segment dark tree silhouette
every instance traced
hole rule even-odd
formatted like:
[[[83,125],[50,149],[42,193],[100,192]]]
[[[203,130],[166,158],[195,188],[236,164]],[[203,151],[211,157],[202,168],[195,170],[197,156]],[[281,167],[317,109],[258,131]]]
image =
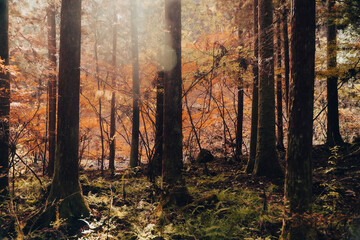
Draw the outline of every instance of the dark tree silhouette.
[[[243,128],[243,115],[244,95],[244,89],[243,91],[244,85],[243,80],[241,75],[241,71],[246,69],[246,64],[244,64],[245,60],[241,56],[239,51],[239,55],[238,59],[239,63],[238,82],[237,90],[238,94],[237,113],[237,118],[236,123],[237,121],[236,130],[236,148],[235,152],[236,158],[239,158],[242,154],[242,150],[243,134],[242,136]],[[240,40],[242,31],[238,30],[239,42]]]
[[[60,53],[59,66],[59,91],[58,114],[57,143],[57,147],[55,161],[55,170],[50,192],[47,201],[48,213],[42,218],[48,221],[53,221],[55,217],[55,210],[58,211],[59,217],[68,219],[77,218],[89,215],[89,208],[83,196],[79,180],[78,152],[79,142],[79,101],[80,79],[80,60],[81,38],[81,0],[63,0],[61,7]],[[53,206],[54,202],[58,207]]]
[[[312,239],[310,228],[304,213],[308,212],[311,208],[312,186],[312,171],[311,154],[312,150],[313,118],[314,84],[315,46],[315,1],[311,0],[292,0],[292,10],[293,16],[291,24],[291,30],[292,34],[291,41],[291,88],[289,126],[289,136],[287,152],[287,161],[285,187],[285,197],[286,215],[283,227],[282,239]]]
[[[137,6],[137,0],[131,0],[131,33],[132,63],[133,85],[133,107],[132,130],[131,150],[130,157],[130,167],[134,167],[138,166],[139,162],[138,156],[139,154],[139,112],[140,90],[139,68],[138,51],[138,41]]]
[[[328,70],[332,76],[327,78],[327,99],[328,105],[327,120],[327,143],[329,146],[342,145],[344,143],[340,134],[339,125],[338,97],[338,90],[337,86],[338,78],[336,75],[337,61],[337,36],[336,17],[335,0],[328,0],[328,6],[327,29],[327,66]]]
[[[109,162],[109,168],[111,172],[112,176],[115,172],[115,153],[116,139],[115,140],[116,123],[115,118],[116,114],[116,110],[115,106],[116,98],[115,91],[112,92],[111,103],[110,124],[110,141]],[[117,55],[117,32],[118,24],[116,12],[116,4],[114,0],[113,5],[114,9],[113,10],[113,40],[112,59],[112,63],[114,74],[113,72],[112,79],[112,87],[114,88],[116,84],[116,72],[115,74]]]
[[[167,44],[167,52],[165,52],[165,56],[171,58],[173,55],[176,60],[174,67],[165,72],[164,89],[164,115],[163,150],[162,173],[163,180],[162,185],[164,192],[163,200],[168,203],[172,203],[178,205],[183,205],[187,203],[188,199],[188,194],[182,174],[183,165],[182,158],[182,87],[181,52],[181,0],[165,0],[165,9],[166,29],[169,33],[169,41]]]
[[[57,77],[55,73],[57,67],[56,48],[56,11],[54,2],[51,2],[48,7],[47,12],[48,36],[48,56],[50,61],[52,72],[49,77],[50,77],[48,84],[48,101],[49,109],[48,113],[49,135],[49,160],[47,170],[48,177],[52,177],[54,172],[55,151],[56,147],[56,104],[57,96],[56,98],[57,92]]]
[[[276,78],[276,107],[277,113],[276,117],[277,127],[277,142],[276,146],[278,150],[283,151],[285,151],[283,135],[283,114],[282,93],[282,77],[281,70],[282,66],[281,51],[281,30],[280,21],[281,19],[279,14],[276,23],[276,65],[277,69]]]
[[[154,83],[156,87],[156,93],[157,97],[156,100],[156,104],[155,135],[155,139],[154,154],[150,164],[151,166],[150,173],[152,177],[155,176],[160,176],[162,171],[163,141],[163,127],[164,105],[164,73],[165,72],[162,71],[158,72],[158,73]]]
[[[288,114],[289,110],[289,82],[290,70],[289,63],[290,59],[289,54],[289,46],[288,25],[288,10],[286,6],[287,1],[285,0],[281,0],[282,8],[282,24],[283,50],[284,70],[284,74],[285,94],[285,99],[286,111]]]
[[[251,124],[251,129],[250,146],[250,150],[248,162],[246,169],[246,173],[252,173],[254,169],[256,153],[257,136],[258,114],[258,73],[259,75],[258,68],[258,0],[254,0],[254,9],[253,7],[254,23],[253,27],[254,29],[254,54],[253,73],[254,77],[253,78],[253,92],[252,101]]]
[[[9,124],[10,102],[10,86],[9,75],[6,71],[6,69],[0,68],[0,203],[5,200],[8,196],[8,178],[9,156]],[[2,65],[7,66],[9,63],[8,29],[9,25],[8,16],[8,0],[0,0],[0,57]]]
[[[236,157],[239,158],[242,154],[242,145],[243,139],[242,135],[243,127],[243,108],[244,98],[243,85],[243,81],[241,77],[239,77],[238,95],[237,113],[237,117],[236,134]]]
[[[259,93],[258,112],[259,110],[258,121],[256,156],[254,170],[255,175],[274,177],[278,177],[283,175],[277,156],[275,138],[275,106],[274,83],[274,56],[273,29],[272,25],[273,21],[273,12],[272,14],[273,7],[272,0],[259,0],[259,62]]]

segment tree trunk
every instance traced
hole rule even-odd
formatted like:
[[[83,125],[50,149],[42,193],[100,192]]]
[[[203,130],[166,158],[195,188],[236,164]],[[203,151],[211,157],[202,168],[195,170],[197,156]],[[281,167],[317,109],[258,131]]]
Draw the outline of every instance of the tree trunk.
[[[98,115],[99,121],[100,139],[101,145],[101,155],[100,162],[101,166],[100,168],[102,177],[103,175],[104,177],[104,159],[105,155],[104,138],[103,126],[102,111],[102,100],[100,95],[98,102],[99,104],[99,111]],[[100,80],[98,77],[98,90],[100,90]]]
[[[49,223],[57,217],[66,219],[79,218],[89,215],[89,208],[83,196],[79,180],[78,150],[79,148],[79,101],[80,79],[80,60],[81,38],[81,0],[63,0],[61,7],[60,53],[59,68],[59,91],[58,114],[57,143],[55,162],[54,176],[47,202],[46,209],[48,210],[43,216],[42,220]]]
[[[239,61],[238,84],[237,89],[238,87],[238,94],[237,115],[236,136],[236,143],[235,156],[238,160],[242,153],[242,146],[243,138],[242,134],[243,128],[243,115],[244,95],[244,86],[243,80],[241,76],[241,72],[242,70],[246,70],[246,66],[245,66],[242,58],[239,51],[239,55],[238,60]],[[240,44],[241,35],[242,31],[238,29],[238,34],[239,42]]]
[[[8,182],[9,154],[9,125],[10,103],[10,79],[9,74],[4,71],[0,67],[0,204],[8,198],[8,194],[9,192],[8,188],[9,184]],[[9,23],[8,18],[8,0],[0,0],[0,58],[5,62],[1,63],[5,66],[9,65],[8,30]]]
[[[102,95],[101,93],[98,100],[99,108],[98,114],[99,126],[100,134],[101,150],[100,167],[102,177],[104,174],[104,160],[105,154],[104,141],[103,123],[102,114]],[[98,52],[98,41],[96,21],[94,30],[95,34],[94,48],[95,62],[96,73],[95,73],[98,86],[98,91],[101,91],[101,81],[99,75],[99,71]]]
[[[283,6],[282,25],[283,45],[284,65],[284,70],[285,90],[285,98],[286,112],[289,113],[289,89],[290,91],[289,84],[290,69],[289,64],[289,46],[288,25],[288,20],[287,13],[286,0],[282,0],[281,3]]]
[[[176,58],[176,62],[173,68],[166,70],[164,82],[164,118],[163,141],[162,184],[162,189],[164,190],[163,201],[163,205],[166,205],[166,203],[180,205],[185,205],[189,199],[188,194],[182,174],[183,163],[182,160],[182,85],[181,64],[181,0],[165,0],[165,13],[166,29],[169,34],[165,56],[166,59],[171,59],[171,55]]]
[[[254,17],[254,53],[253,74],[254,76],[253,81],[253,94],[252,103],[251,124],[251,128],[250,147],[250,151],[248,163],[246,169],[246,173],[252,173],[254,169],[256,153],[257,136],[258,114],[258,73],[259,75],[258,68],[258,0],[254,0],[254,13],[253,11]]]
[[[155,81],[157,94],[156,105],[156,120],[155,125],[156,129],[155,136],[155,149],[154,154],[151,165],[152,174],[155,176],[160,176],[162,171],[162,166],[163,144],[163,127],[164,105],[164,72],[160,71],[162,72],[158,72],[158,76],[157,76]]]
[[[283,175],[277,156],[275,138],[275,106],[274,83],[274,68],[273,37],[273,29],[272,25],[273,21],[272,12],[273,8],[272,4],[272,0],[259,0],[259,101],[258,105],[259,109],[257,137],[257,150],[254,170],[254,174],[261,176],[275,177],[279,177]]]
[[[281,35],[280,20],[281,20],[280,15],[280,13],[276,23],[276,37],[277,41],[276,48],[276,60],[277,64],[276,85],[276,92],[277,102],[276,100],[277,107],[276,105],[277,113],[277,149],[281,151],[285,151],[285,149],[283,141],[283,121],[282,116],[283,118],[283,114],[282,95],[282,77],[281,70],[282,66],[281,51]]]
[[[115,114],[116,107],[115,109],[116,96],[115,91],[112,92],[111,103],[110,124],[110,141],[109,162],[109,168],[113,176],[115,172],[115,153],[116,141],[115,137],[116,125],[115,117],[116,113]],[[113,26],[113,43],[112,62],[113,70],[112,83],[112,87],[115,88],[116,84],[116,68],[117,40],[117,28],[118,24],[116,12],[116,6],[115,1],[114,1]]]
[[[243,82],[241,76],[239,76],[238,97],[237,113],[236,138],[236,158],[238,159],[242,154],[242,139],[243,119],[243,105],[244,101]]]
[[[327,67],[329,72],[331,76],[327,78],[327,99],[328,103],[327,124],[327,144],[331,147],[338,145],[343,145],[343,141],[339,129],[339,122],[338,99],[338,95],[337,82],[338,78],[336,77],[337,63],[337,32],[335,18],[336,18],[335,13],[336,13],[335,6],[335,0],[328,0],[328,6],[327,29]]]
[[[140,90],[139,68],[138,51],[138,27],[137,20],[138,22],[137,11],[137,0],[131,0],[131,27],[132,49],[132,65],[133,87],[133,108],[132,131],[131,151],[130,160],[130,167],[134,168],[139,165],[139,161],[138,157],[139,153],[139,112]]]
[[[311,0],[292,0],[292,12],[293,16],[291,24],[291,30],[292,34],[291,41],[291,95],[289,123],[289,137],[287,153],[287,161],[285,185],[285,205],[287,209],[283,227],[282,239],[316,239],[310,230],[308,219],[304,214],[311,210],[312,184],[312,165],[311,160],[313,125],[314,78],[315,52],[315,1]]]
[[[49,112],[48,110],[49,133],[49,160],[47,170],[47,175],[52,178],[54,171],[54,165],[56,142],[56,105],[57,85],[56,76],[55,72],[57,67],[56,50],[56,11],[55,6],[53,1],[49,6],[47,10],[48,34],[48,55],[51,65],[53,72],[49,75],[48,90],[49,94],[48,100]]]

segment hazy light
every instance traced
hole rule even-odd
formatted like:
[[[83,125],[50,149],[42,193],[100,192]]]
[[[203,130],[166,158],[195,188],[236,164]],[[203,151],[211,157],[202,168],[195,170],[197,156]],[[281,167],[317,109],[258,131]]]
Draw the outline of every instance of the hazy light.
[[[163,50],[164,52],[163,56],[160,56],[159,62],[162,67],[163,67],[164,71],[169,71],[173,69],[177,63],[177,57],[176,52],[171,46],[171,41],[172,41],[171,37],[169,33],[166,33],[165,36],[165,45]]]
[[[164,56],[161,60],[160,62],[163,67],[164,67],[164,71],[168,71],[172,70],[175,66],[177,62],[177,57],[176,53],[174,49],[167,45],[166,44],[164,51],[165,52]]]

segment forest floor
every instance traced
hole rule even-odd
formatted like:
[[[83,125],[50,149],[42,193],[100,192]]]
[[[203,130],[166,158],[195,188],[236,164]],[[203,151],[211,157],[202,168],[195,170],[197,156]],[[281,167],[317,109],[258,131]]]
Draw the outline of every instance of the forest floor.
[[[102,178],[99,171],[84,171],[81,175],[82,189],[91,209],[91,217],[79,221],[76,226],[68,224],[64,221],[55,222],[50,228],[30,232],[24,239],[137,239],[152,240],[172,239],[177,240],[244,239],[278,239],[281,232],[283,213],[283,180],[274,181],[261,177],[245,174],[246,155],[239,162],[227,159],[216,159],[207,165],[211,174],[205,175],[203,167],[194,164],[185,166],[184,173],[188,190],[194,199],[193,203],[181,208],[169,208],[163,211],[158,203],[159,189],[151,184],[141,169],[132,172],[126,170],[119,172],[113,177],[106,175]],[[313,212],[308,218],[317,230],[319,239],[360,239],[360,145],[350,145],[346,147],[329,149],[323,146],[315,146],[313,152]],[[15,183],[16,195],[9,206],[3,206],[0,216],[0,239],[11,239],[23,235],[21,228],[25,226],[28,219],[39,211],[46,198],[46,187],[41,188],[38,180],[31,175],[18,179]],[[42,185],[47,186],[51,183],[49,179],[42,179]],[[284,165],[283,157],[280,162]]]

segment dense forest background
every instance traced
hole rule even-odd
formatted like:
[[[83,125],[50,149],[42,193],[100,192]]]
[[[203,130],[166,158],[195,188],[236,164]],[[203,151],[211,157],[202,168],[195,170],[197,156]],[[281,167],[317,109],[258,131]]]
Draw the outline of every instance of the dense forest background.
[[[359,69],[360,27],[360,1],[318,0],[312,10],[312,1],[295,1],[277,0],[137,0],[90,0],[82,1],[0,0],[1,15],[8,27],[8,56],[1,51],[1,79],[10,79],[9,85],[1,83],[0,111],[2,119],[2,140],[1,154],[8,151],[8,158],[1,156],[1,187],[7,182],[5,198],[1,197],[0,238],[66,239],[70,237],[90,239],[277,239],[281,235],[283,239],[358,239],[360,235],[359,187],[360,97]],[[68,108],[57,100],[64,95],[72,96],[79,93],[78,135],[75,140],[64,132],[63,142],[78,146],[75,157],[68,161],[75,166],[74,181],[82,184],[74,190],[76,197],[67,204],[70,214],[58,208],[70,193],[53,196],[67,188],[67,181],[55,184],[68,170],[55,150],[64,153],[59,140],[59,116],[77,103],[71,102]],[[294,19],[303,8],[308,12],[302,16],[305,33],[313,31],[314,37],[301,36]],[[75,52],[81,54],[80,71],[67,75],[66,66],[71,66]],[[308,151],[296,146],[296,133],[301,137],[311,134],[307,142],[314,148]],[[313,92],[311,92],[311,67],[307,45],[314,43]],[[68,29],[81,22],[81,28],[68,31],[59,29],[68,15]],[[62,126],[70,126],[74,117],[71,113],[60,118]],[[299,173],[299,183],[305,190],[298,191],[290,172]],[[294,106],[309,106],[297,121]],[[73,201],[85,201],[78,213],[71,212]],[[289,214],[283,200],[285,183],[285,198],[291,202],[300,202],[295,209],[290,203]],[[62,47],[67,40],[79,43],[79,49],[66,48]],[[166,105],[172,98],[181,110]],[[299,221],[294,231],[287,219]],[[293,168],[290,159],[299,159],[300,165]],[[295,55],[297,45],[305,57]],[[310,84],[302,90],[297,81]],[[310,76],[310,79],[297,80],[297,76]],[[82,214],[91,209],[90,218]],[[166,159],[177,159],[169,164]],[[297,39],[304,41],[295,46]],[[304,174],[300,173],[304,164]]]
[[[183,69],[183,90],[188,96],[187,103],[184,107],[184,155],[190,158],[195,156],[198,148],[186,106],[188,105],[196,131],[204,148],[218,149],[219,156],[231,154],[234,148],[237,106],[237,88],[240,83],[244,91],[244,140],[243,153],[249,153],[252,88],[252,71],[240,69],[236,61],[239,56],[250,61],[253,47],[252,30],[252,2],[228,1],[225,7],[223,2],[211,1],[205,4],[194,1],[183,1],[182,43]],[[108,151],[111,95],[114,89],[117,93],[117,122],[118,120],[116,155],[119,163],[129,158],[131,139],[132,90],[131,37],[129,3],[121,1],[116,4],[118,23],[113,23],[113,14],[114,8],[111,2],[93,2],[83,4],[82,22],[81,103],[80,132],[83,164],[101,158],[101,149],[99,123],[99,98],[102,105],[102,122],[105,156],[109,155]],[[49,64],[47,42],[48,29],[46,19],[47,2],[15,2],[10,7],[10,52],[14,74],[12,90],[12,103],[11,120],[14,124],[13,132],[20,131],[26,123],[27,130],[22,132],[20,142],[26,142],[24,153],[31,150],[28,154],[39,154],[39,159],[43,159],[45,149],[47,109],[47,77],[52,73]],[[164,18],[163,1],[145,1],[139,5],[139,73],[141,81],[140,154],[144,162],[148,159],[153,143],[154,114],[156,103],[154,81],[164,61],[169,61],[162,58]],[[317,49],[316,68],[317,78],[315,91],[314,122],[314,144],[323,144],[326,140],[326,108],[326,75],[331,74],[327,70],[326,37],[326,3],[318,2]],[[359,135],[358,82],[348,80],[339,90],[340,130],[345,141],[350,142]],[[355,67],[358,59],[357,52],[358,36],[351,26],[338,32],[338,70],[340,75]],[[118,24],[117,68],[112,67],[112,58],[113,24]],[[116,73],[116,80],[113,87],[111,74]],[[57,4],[57,25],[61,21]],[[240,26],[242,33],[240,47],[238,33]],[[284,123],[288,119],[284,113]],[[31,118],[37,119],[27,124]],[[237,80],[242,77],[242,84]],[[96,162],[88,165],[96,166]]]

